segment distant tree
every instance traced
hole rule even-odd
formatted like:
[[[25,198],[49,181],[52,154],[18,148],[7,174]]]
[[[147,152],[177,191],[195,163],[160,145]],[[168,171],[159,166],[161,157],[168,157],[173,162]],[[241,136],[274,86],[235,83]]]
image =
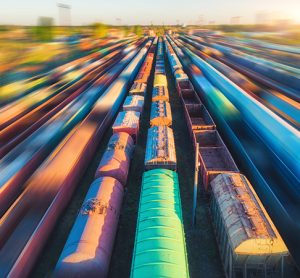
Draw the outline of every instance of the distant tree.
[[[135,25],[133,29],[133,33],[134,33],[139,37],[141,37],[143,34],[143,30],[141,26],[139,25]]]
[[[8,26],[2,25],[0,25],[0,32],[5,32],[9,30]]]
[[[42,41],[51,41],[53,38],[53,18],[47,17],[39,17],[38,19],[38,23],[35,29],[35,33],[37,40]]]
[[[108,32],[108,30],[107,25],[106,25],[102,23],[94,23],[92,26],[92,27],[94,31],[94,36],[97,38],[102,38],[107,36]]]
[[[124,35],[127,36],[132,32],[132,28],[129,26],[125,26],[123,27]]]

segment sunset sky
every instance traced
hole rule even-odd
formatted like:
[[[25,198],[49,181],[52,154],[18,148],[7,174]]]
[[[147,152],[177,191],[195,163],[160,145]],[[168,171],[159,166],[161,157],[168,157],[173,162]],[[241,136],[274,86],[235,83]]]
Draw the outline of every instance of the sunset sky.
[[[199,0],[175,0],[171,1],[161,0],[105,0],[71,0],[62,2],[72,6],[71,13],[71,19],[72,25],[77,25],[88,24],[96,21],[100,21],[109,24],[178,24],[176,23],[184,24],[207,23],[212,21],[218,24],[227,24],[231,22],[231,17],[241,16],[240,23],[256,23],[257,14],[264,14],[268,18],[277,18],[291,19],[300,24],[300,0],[211,0],[207,1]],[[59,24],[57,2],[53,0],[0,0],[0,24],[17,24],[32,25],[36,24],[38,16],[48,16],[54,18],[55,24]],[[201,15],[203,19],[201,22]]]

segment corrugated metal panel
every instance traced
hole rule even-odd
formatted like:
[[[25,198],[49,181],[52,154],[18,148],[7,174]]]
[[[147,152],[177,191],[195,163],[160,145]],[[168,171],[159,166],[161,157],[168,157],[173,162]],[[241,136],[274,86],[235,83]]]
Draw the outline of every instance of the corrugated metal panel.
[[[169,103],[164,101],[154,101],[156,102],[152,102],[151,106],[150,121],[151,126],[165,125],[168,126],[172,125],[172,119],[171,108]]]
[[[187,255],[185,243],[180,196],[177,173],[169,170],[155,169],[144,173],[143,177],[140,201],[137,224],[135,244],[131,272],[131,277],[181,277],[179,278],[189,277]]]
[[[148,130],[146,151],[145,160],[145,165],[146,169],[159,168],[164,168],[176,170],[176,153],[175,148],[174,137],[172,129],[165,126],[155,126]]]
[[[257,255],[261,255],[266,254],[270,255],[278,253],[287,253],[288,251],[283,241],[271,220],[246,177],[240,174],[235,174],[221,174],[211,181],[212,193],[216,201],[219,212],[224,222],[224,228],[229,240],[230,245],[233,251],[238,254]]]

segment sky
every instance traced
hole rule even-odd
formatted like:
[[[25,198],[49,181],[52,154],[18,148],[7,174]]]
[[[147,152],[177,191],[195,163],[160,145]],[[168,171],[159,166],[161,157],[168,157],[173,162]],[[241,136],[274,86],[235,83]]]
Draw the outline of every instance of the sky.
[[[103,22],[107,24],[169,24],[196,24],[213,22],[217,24],[227,24],[231,23],[231,17],[241,16],[240,23],[251,24],[256,22],[257,14],[267,14],[277,18],[291,19],[300,24],[300,0],[197,0],[108,0],[0,0],[0,24],[8,24],[35,25],[39,16],[45,16],[54,18],[55,24],[60,24],[61,22],[57,5],[58,2],[71,5],[71,25],[84,25],[96,22]]]

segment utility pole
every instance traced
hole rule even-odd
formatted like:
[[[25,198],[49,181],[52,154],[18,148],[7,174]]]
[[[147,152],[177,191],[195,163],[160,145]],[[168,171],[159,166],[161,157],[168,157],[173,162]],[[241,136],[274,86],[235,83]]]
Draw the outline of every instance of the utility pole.
[[[122,19],[120,18],[116,18],[116,20],[117,26],[121,26],[122,24]]]
[[[59,10],[59,24],[62,26],[70,26],[71,24],[71,5],[69,5],[62,3],[57,3],[57,6]]]
[[[204,24],[204,16],[201,14],[199,17],[199,23],[198,21],[199,26],[203,26]]]

